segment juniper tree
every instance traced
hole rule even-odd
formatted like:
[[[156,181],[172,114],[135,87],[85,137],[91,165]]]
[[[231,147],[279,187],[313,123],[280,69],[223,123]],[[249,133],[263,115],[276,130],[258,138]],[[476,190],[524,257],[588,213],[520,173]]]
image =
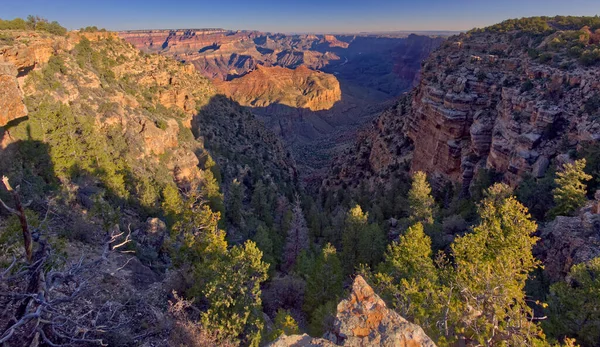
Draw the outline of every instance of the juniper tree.
[[[453,283],[457,300],[450,308],[457,320],[453,323],[456,333],[468,341],[485,345],[495,345],[502,341],[510,345],[531,345],[540,335],[541,331],[537,324],[532,322],[533,310],[526,304],[524,287],[530,273],[539,266],[539,261],[532,256],[532,248],[539,238],[534,236],[537,226],[524,206],[513,197],[508,186],[498,183],[489,188],[485,198],[479,207],[480,223],[473,228],[473,232],[457,238],[451,247],[455,264]]]

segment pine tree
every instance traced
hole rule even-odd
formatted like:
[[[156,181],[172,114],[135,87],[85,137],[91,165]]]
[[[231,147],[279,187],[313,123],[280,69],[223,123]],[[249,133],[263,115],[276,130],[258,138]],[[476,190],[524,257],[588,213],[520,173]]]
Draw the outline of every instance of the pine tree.
[[[336,252],[336,250],[331,244],[327,244],[321,251],[309,273],[307,280],[305,299],[303,310],[310,315],[317,307],[325,302],[338,299],[342,292],[343,288],[343,275],[341,262]]]
[[[183,201],[177,187],[174,183],[166,185],[162,190],[162,199],[161,208],[165,216],[168,227],[174,225],[177,219],[178,215],[182,212],[183,206]]]
[[[268,187],[260,180],[255,184],[251,200],[251,204],[258,219],[266,223],[268,227],[273,227],[274,219],[272,215],[272,205],[271,201]]]
[[[379,261],[385,249],[385,236],[381,228],[376,223],[368,224],[368,213],[363,212],[361,206],[357,205],[347,212],[343,229],[342,240],[342,246],[343,250],[342,255],[346,274],[351,274],[356,266],[363,264],[373,266]]]
[[[228,200],[227,215],[228,219],[233,225],[238,227],[241,225],[242,219],[243,195],[243,188],[238,180],[234,179],[230,187],[230,195]]]
[[[204,169],[206,170],[210,170],[215,178],[219,184],[223,181],[222,180],[220,169],[216,162],[213,159],[210,155],[207,155],[206,161],[205,161],[204,165]]]
[[[273,270],[276,265],[276,260],[274,254],[274,246],[271,233],[270,233],[268,228],[262,224],[258,226],[257,231],[253,239],[257,246],[263,253],[263,260],[271,266],[270,268]]]
[[[557,187],[553,192],[556,205],[553,211],[555,215],[569,215],[576,210],[584,205],[586,201],[586,188],[585,181],[589,181],[592,177],[584,172],[586,161],[585,159],[581,159],[574,162],[574,164],[568,163],[564,164],[562,172],[557,172],[557,177],[555,180]]]
[[[309,327],[309,334],[312,336],[322,336],[328,331],[332,331],[334,327],[335,318],[337,305],[337,300],[333,300],[322,304],[315,309],[311,314],[310,322]]]
[[[274,327],[271,333],[268,338],[269,341],[273,341],[282,335],[288,335],[286,336],[297,334],[299,333],[299,328],[297,323],[288,310],[278,310],[274,320]]]
[[[309,247],[309,232],[305,218],[298,198],[292,211],[293,215],[285,246],[283,260],[285,269],[288,270],[294,266],[298,257],[303,250],[307,250]]]
[[[435,281],[436,277],[436,270],[432,258],[431,240],[424,232],[423,226],[420,222],[407,229],[405,233],[401,235],[398,242],[394,242],[388,247],[384,257],[385,259],[379,268],[380,272],[386,273],[392,276],[396,279],[409,278],[427,278]]]
[[[408,198],[410,214],[410,218],[412,222],[420,222],[426,224],[432,224],[435,205],[435,201],[431,195],[431,187],[427,181],[427,177],[425,173],[420,171],[414,173],[411,187],[408,193]]]
[[[539,261],[532,256],[532,248],[538,239],[532,236],[538,226],[532,220],[525,207],[510,195],[510,188],[503,184],[495,184],[488,191],[479,208],[481,222],[474,228],[472,233],[457,238],[451,246],[455,262],[454,291],[458,296],[458,303],[450,308],[457,320],[454,324],[457,333],[462,335],[465,339],[484,345],[494,345],[503,341],[509,345],[530,345],[542,333],[538,326],[531,321],[532,310],[525,301],[524,286],[530,272],[539,266]]]
[[[223,195],[220,191],[219,185],[213,174],[211,170],[207,170],[203,171],[204,175],[203,180],[203,185],[201,189],[201,195],[207,199],[208,203],[212,210],[218,212],[223,213],[225,209],[224,208]]]

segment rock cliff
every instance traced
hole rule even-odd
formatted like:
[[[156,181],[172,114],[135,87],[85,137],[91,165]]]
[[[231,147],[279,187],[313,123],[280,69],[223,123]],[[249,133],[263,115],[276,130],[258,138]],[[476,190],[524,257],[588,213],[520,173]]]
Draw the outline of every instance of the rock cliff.
[[[0,63],[0,126],[4,126],[9,122],[15,119],[23,117],[27,115],[27,109],[23,101],[23,95],[16,78],[18,72],[15,66],[10,63]]]
[[[559,30],[550,19],[550,29],[540,35],[522,30],[502,31],[492,28],[462,34],[451,38],[423,64],[422,77],[412,102],[412,111],[407,114],[409,124],[408,135],[414,142],[415,149],[411,169],[425,171],[435,178],[463,182],[466,189],[477,170],[487,168],[504,174],[504,180],[515,186],[526,172],[541,176],[550,161],[558,155],[587,141],[597,141],[600,137],[600,126],[597,122],[598,108],[592,103],[600,91],[600,69],[592,66],[582,66],[575,58],[547,46],[548,39],[556,38]]]
[[[352,346],[419,347],[435,347],[435,343],[430,339],[418,325],[412,324],[395,312],[387,308],[383,301],[364,280],[361,276],[357,276],[354,281],[351,292],[348,299],[342,300],[338,305],[333,331],[326,333],[324,339],[315,339],[306,335],[298,336],[283,336],[270,345],[273,347],[310,346]]]
[[[563,216],[559,216],[554,220],[541,228],[540,233],[541,240],[535,249],[536,254],[544,262],[544,271],[550,281],[553,282],[564,280],[572,266],[581,263],[587,262],[599,256],[600,256],[600,215],[592,213],[592,206],[588,205],[582,209],[578,215],[573,217]]]

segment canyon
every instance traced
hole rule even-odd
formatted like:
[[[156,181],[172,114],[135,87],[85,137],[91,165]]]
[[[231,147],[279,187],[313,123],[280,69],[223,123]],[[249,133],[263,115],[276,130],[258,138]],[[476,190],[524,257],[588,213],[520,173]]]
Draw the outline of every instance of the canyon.
[[[543,34],[514,31],[500,32],[493,27],[452,36],[424,61],[420,81],[412,91],[379,116],[370,128],[366,128],[354,147],[348,147],[331,165],[329,178],[324,181],[324,186],[356,186],[365,178],[371,185],[399,175],[398,170],[425,171],[438,190],[449,183],[461,183],[462,193],[468,195],[470,186],[476,176],[483,171],[501,174],[503,181],[515,188],[525,177],[542,178],[550,167],[558,167],[570,161],[573,153],[600,139],[600,126],[597,121],[600,110],[600,73],[597,68],[586,66],[551,41],[572,32],[585,31],[586,27],[560,27],[554,22],[556,32]]]
[[[260,117],[270,129],[283,138],[287,146],[297,159],[305,181],[319,181],[334,153],[347,146],[359,128],[370,121],[392,104],[394,99],[418,83],[421,63],[443,40],[442,36],[431,37],[411,34],[353,35],[295,35],[275,34],[252,31],[232,31],[217,29],[189,29],[185,30],[144,30],[120,32],[119,36],[143,51],[165,55],[184,62],[193,64],[200,73],[213,81],[219,92],[248,107],[252,113]]]
[[[597,279],[600,236],[600,193],[597,189],[600,164],[600,25],[599,17],[518,19],[448,37],[392,33],[340,35],[283,34],[215,29],[141,30],[114,33],[91,28],[57,34],[31,27],[0,30],[0,234],[1,274],[0,325],[8,327],[0,336],[12,345],[65,344],[86,337],[109,345],[272,346],[478,346],[482,344],[549,345],[574,335],[585,347],[596,345],[594,329],[598,316],[566,328],[552,321],[569,322],[576,313],[598,312],[596,285],[571,279],[575,265],[591,266],[583,272]],[[570,183],[578,183],[572,209],[557,212],[559,179],[564,164],[588,158],[589,183],[581,167]],[[572,302],[562,306],[557,287],[591,305],[581,310]],[[28,270],[10,274],[13,264]],[[21,213],[20,195],[29,208]],[[33,239],[35,254],[26,245]]]

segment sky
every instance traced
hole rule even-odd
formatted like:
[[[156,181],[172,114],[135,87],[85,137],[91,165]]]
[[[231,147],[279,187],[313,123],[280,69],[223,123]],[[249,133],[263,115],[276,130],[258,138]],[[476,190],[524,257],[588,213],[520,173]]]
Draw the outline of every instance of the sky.
[[[34,14],[57,21],[70,30],[92,25],[110,30],[196,28],[248,29],[275,32],[367,32],[388,31],[463,30],[495,24],[505,19],[542,15],[600,15],[600,0],[383,0],[305,0],[301,1],[283,0],[181,0],[177,1],[135,0],[0,0],[0,19],[10,19]]]

